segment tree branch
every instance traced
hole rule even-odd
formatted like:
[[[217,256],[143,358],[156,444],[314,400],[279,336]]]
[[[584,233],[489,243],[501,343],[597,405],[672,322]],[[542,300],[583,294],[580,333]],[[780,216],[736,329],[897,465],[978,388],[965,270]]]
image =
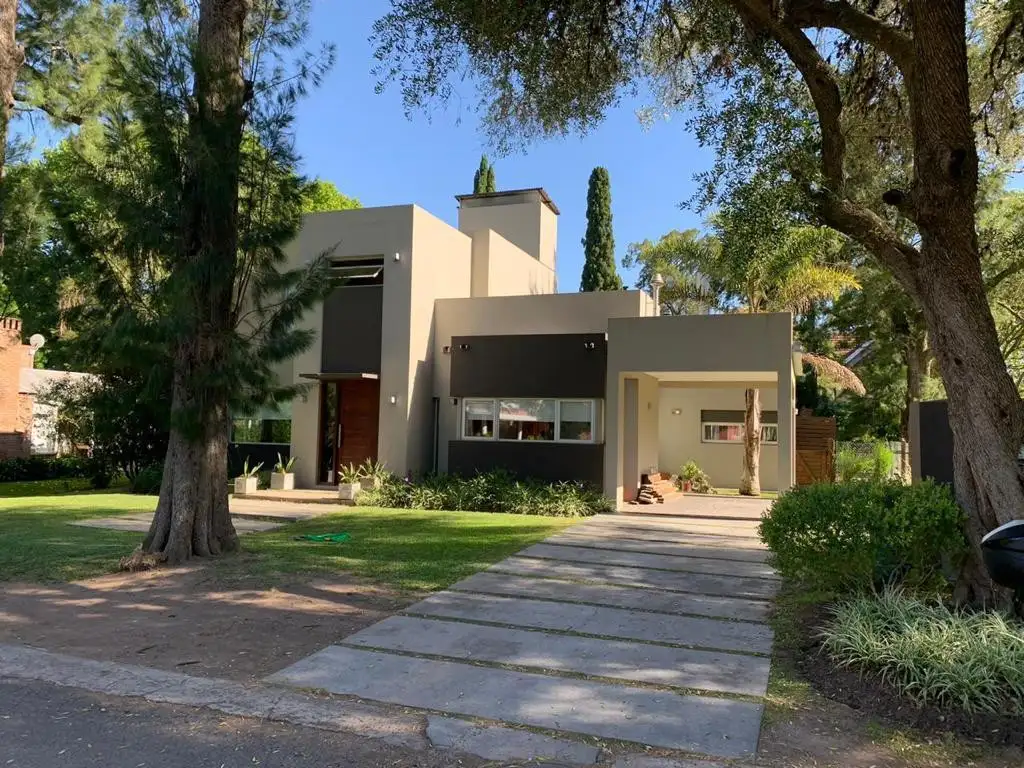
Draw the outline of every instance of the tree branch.
[[[845,0],[792,0],[783,7],[786,18],[802,29],[811,28],[830,28],[843,32],[853,38],[870,44],[887,54],[898,66],[906,78],[910,77],[914,61],[913,40],[910,34],[866,12],[860,10]]]

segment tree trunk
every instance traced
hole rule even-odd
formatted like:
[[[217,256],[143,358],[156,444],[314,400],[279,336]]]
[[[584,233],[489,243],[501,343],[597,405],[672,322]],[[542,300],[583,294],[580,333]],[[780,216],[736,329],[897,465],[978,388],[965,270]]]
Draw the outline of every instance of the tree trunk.
[[[142,549],[171,564],[193,557],[213,555],[236,549],[238,542],[228,510],[227,461],[229,378],[225,373],[233,339],[232,301],[237,268],[238,210],[240,150],[248,94],[241,67],[244,44],[244,27],[251,0],[201,0],[195,65],[194,111],[190,118],[190,144],[184,193],[186,202],[182,259],[170,275],[179,292],[184,325],[174,354],[174,381],[172,397],[172,426],[157,512]]]
[[[743,471],[739,491],[740,495],[760,496],[759,466],[761,445],[761,434],[759,389],[746,389],[745,395],[744,443],[743,462]]]
[[[972,545],[957,590],[960,599],[983,603],[1006,602],[1006,595],[996,592],[981,563],[980,540],[985,531],[1019,516],[1024,508],[1024,484],[1016,458],[1024,439],[1024,408],[1002,357],[982,278],[975,223],[978,162],[969,98],[964,2],[960,0],[911,0],[916,65],[910,88],[914,143],[914,184],[912,195],[915,217],[921,236],[921,256],[914,268],[916,289],[927,323],[932,346],[948,394],[950,421],[954,442],[956,498],[968,514],[967,535]]]
[[[18,0],[0,0],[0,101],[0,178],[0,259],[3,255],[5,242],[4,234],[6,213],[4,180],[6,173],[6,150],[8,138],[8,128],[15,104],[14,92],[19,70],[24,62],[24,53],[16,38]]]

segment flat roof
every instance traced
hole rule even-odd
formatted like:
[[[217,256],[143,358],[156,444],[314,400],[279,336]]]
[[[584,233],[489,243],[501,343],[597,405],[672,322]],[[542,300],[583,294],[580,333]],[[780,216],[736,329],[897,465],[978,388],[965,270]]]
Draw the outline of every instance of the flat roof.
[[[464,200],[475,199],[490,199],[517,195],[532,192],[536,192],[540,195],[542,202],[546,204],[556,215],[560,215],[560,211],[546,192],[542,187],[535,187],[495,192],[491,193],[469,194],[456,195],[455,197],[460,203]]]

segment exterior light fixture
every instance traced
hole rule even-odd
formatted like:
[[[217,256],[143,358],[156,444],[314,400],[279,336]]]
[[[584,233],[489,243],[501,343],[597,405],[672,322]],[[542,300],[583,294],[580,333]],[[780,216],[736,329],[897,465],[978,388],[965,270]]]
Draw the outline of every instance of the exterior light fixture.
[[[396,405],[398,401],[398,399],[396,395],[391,395],[389,399],[390,404],[392,405]]]
[[[595,343],[591,341],[586,341],[588,342],[584,342],[584,348],[590,350],[592,350],[596,348],[596,344]]]
[[[394,252],[393,257],[394,262],[400,262],[401,258],[401,254],[398,252]]]
[[[672,415],[677,415],[675,416],[681,415],[682,411],[680,408],[675,408],[671,410]]]
[[[462,343],[460,344],[459,345],[459,349],[463,351],[469,350],[470,346],[468,343]]]
[[[447,355],[450,354],[451,348],[449,345],[444,345],[443,348],[443,354]]]

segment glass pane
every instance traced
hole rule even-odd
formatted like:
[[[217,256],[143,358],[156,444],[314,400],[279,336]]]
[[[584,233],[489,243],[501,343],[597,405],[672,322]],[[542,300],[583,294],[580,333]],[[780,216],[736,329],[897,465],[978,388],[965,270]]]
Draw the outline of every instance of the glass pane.
[[[592,403],[588,401],[562,401],[560,405],[560,440],[567,440],[592,441],[593,437]]]
[[[743,437],[743,426],[739,424],[705,424],[703,428],[704,430],[704,441],[711,442],[735,442],[742,441]]]
[[[530,399],[526,400],[500,400],[499,413],[500,422],[498,438],[505,440],[554,440],[557,408],[557,401],[551,400]]]
[[[253,418],[233,419],[232,442],[241,443],[253,443],[260,442],[262,424],[261,420]]]
[[[494,437],[494,402],[487,400],[465,400],[464,437],[489,438]]]
[[[761,438],[763,442],[777,443],[778,439],[778,434],[777,425],[762,425],[761,432]]]

